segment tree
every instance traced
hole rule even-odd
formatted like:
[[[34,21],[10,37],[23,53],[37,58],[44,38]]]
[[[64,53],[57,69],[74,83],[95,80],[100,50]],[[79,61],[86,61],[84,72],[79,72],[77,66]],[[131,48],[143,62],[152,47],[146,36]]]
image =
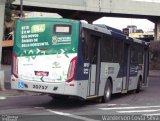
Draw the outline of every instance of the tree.
[[[15,8],[15,7],[12,3],[16,0],[6,0],[5,9],[4,24],[4,40],[12,39],[9,37],[11,37],[10,32],[12,32],[14,28],[15,24],[14,22],[15,22],[12,18],[12,12]]]
[[[151,41],[150,46],[150,69],[157,70],[159,70],[160,68],[160,42],[158,41]]]
[[[16,0],[6,0],[5,11],[5,21],[8,22],[12,21],[12,11],[15,7],[12,3]]]

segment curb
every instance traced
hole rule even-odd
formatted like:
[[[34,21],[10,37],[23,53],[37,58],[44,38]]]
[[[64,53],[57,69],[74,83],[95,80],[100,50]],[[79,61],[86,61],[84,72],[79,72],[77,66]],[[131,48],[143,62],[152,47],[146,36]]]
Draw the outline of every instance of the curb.
[[[27,96],[37,96],[42,95],[42,93],[38,93],[25,91],[9,90],[5,90],[7,91],[0,91],[0,100],[4,99],[2,98],[14,97]]]
[[[160,78],[160,70],[150,70],[149,72],[149,76],[154,76],[158,77],[159,76]]]
[[[0,100],[2,100],[4,98],[12,97],[27,96],[38,96],[44,94],[42,93],[34,92],[19,90],[15,90],[11,89],[11,83],[9,82],[5,82],[5,90],[0,90]]]
[[[159,74],[149,74],[148,77],[160,77],[160,71]]]

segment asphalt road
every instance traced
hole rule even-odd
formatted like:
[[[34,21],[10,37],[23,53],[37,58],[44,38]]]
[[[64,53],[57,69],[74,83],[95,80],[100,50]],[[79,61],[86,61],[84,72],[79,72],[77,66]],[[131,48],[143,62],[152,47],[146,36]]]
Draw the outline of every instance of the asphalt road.
[[[137,118],[151,120],[160,120],[160,117],[157,117],[158,115],[160,116],[160,77],[150,77],[149,86],[149,87],[137,94],[130,93],[128,94],[117,94],[112,96],[112,100],[108,103],[98,103],[95,101],[87,101],[75,99],[72,99],[60,101],[52,99],[51,97],[47,95],[33,96],[21,96],[9,97],[3,100],[0,100],[0,121],[6,121],[6,119],[14,119],[14,121],[51,121],[49,120],[56,121],[95,121],[108,120],[112,118],[114,117],[112,116],[124,116],[120,118],[131,118],[136,120]],[[134,115],[135,117],[128,117],[126,116],[131,116],[129,115]],[[113,117],[108,117],[111,116]]]

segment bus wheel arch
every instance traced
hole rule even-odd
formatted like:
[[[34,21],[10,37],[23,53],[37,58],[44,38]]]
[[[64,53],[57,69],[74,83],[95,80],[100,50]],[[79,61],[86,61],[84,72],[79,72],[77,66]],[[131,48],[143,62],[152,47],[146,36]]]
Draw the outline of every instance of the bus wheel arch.
[[[141,91],[142,85],[142,75],[140,75],[138,79],[137,87],[136,92],[137,93],[139,93]]]
[[[105,103],[110,101],[112,92],[113,84],[112,79],[113,78],[109,77],[108,78],[105,85],[104,94],[102,97],[102,102]]]

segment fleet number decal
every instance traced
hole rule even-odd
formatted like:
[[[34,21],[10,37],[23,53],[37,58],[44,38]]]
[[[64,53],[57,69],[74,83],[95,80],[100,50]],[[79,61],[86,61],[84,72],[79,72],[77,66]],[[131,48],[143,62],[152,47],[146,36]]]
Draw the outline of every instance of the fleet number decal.
[[[47,86],[37,85],[33,85],[33,89],[45,90],[49,87]]]

